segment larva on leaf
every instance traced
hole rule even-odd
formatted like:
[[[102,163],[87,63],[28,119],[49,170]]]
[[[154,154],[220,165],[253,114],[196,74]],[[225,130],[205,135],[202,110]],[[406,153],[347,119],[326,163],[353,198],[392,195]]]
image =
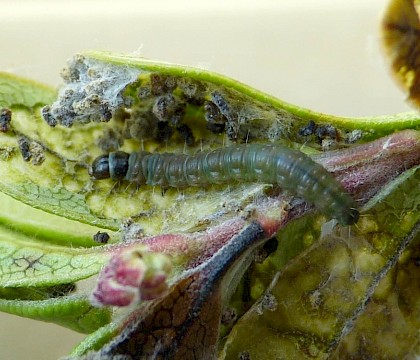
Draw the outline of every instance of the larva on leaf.
[[[342,225],[351,225],[358,221],[359,214],[354,200],[326,169],[301,152],[281,145],[267,144],[245,144],[220,148],[193,155],[166,153],[134,152],[130,154],[120,151],[100,156],[95,159],[90,169],[90,175],[97,179],[110,178],[116,180],[125,180],[141,185],[145,184],[155,186],[181,188],[193,186],[204,187],[214,184],[226,184],[237,181],[246,182],[257,182],[277,184],[284,190],[302,197],[308,202],[313,204],[325,214],[336,219]]]

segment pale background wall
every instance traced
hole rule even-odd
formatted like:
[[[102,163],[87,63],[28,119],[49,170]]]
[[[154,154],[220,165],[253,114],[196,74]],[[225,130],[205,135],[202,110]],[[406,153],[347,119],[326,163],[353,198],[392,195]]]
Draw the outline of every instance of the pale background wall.
[[[391,79],[382,58],[379,44],[379,21],[387,0],[357,0],[350,1],[316,0],[215,0],[204,2],[189,0],[121,1],[0,1],[0,69],[56,85],[60,83],[59,72],[68,57],[87,49],[100,49],[140,54],[145,57],[205,67],[237,79],[277,96],[284,100],[320,111],[351,116],[376,115],[409,110],[403,95]],[[54,359],[67,353],[83,336],[56,326],[0,314],[0,359]]]

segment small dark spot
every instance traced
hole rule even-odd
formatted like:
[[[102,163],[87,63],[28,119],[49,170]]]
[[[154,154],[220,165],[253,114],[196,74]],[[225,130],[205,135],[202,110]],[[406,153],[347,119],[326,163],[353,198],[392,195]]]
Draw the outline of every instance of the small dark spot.
[[[99,113],[101,118],[101,121],[106,122],[110,121],[112,117],[112,112],[110,109],[108,104],[104,102],[102,102],[99,109]]]
[[[185,78],[180,78],[178,81],[178,85],[182,92],[183,97],[187,103],[198,106],[202,106],[204,103],[204,99],[206,90],[206,86],[203,83],[189,79]]]
[[[267,255],[269,255],[276,251],[278,247],[278,241],[276,237],[273,237],[266,241],[267,242],[263,245],[263,249],[267,252]]]
[[[238,360],[251,360],[251,357],[248,351],[242,351],[238,356]]]
[[[208,129],[214,133],[219,134],[224,132],[227,120],[227,118],[221,113],[219,109],[213,102],[207,101],[206,101],[204,105],[204,115],[207,122],[207,129]]]
[[[226,129],[226,134],[228,138],[232,141],[237,142],[240,132],[240,123],[238,120],[238,115],[237,111],[233,111],[230,104],[229,104],[224,95],[223,95],[217,91],[213,91],[211,95],[212,101],[217,107],[222,115],[227,118]]]
[[[159,121],[167,121],[175,126],[180,124],[185,114],[186,108],[186,104],[176,97],[171,94],[167,94],[157,98],[153,106],[152,111],[153,113]]]
[[[239,132],[240,131],[240,127],[239,123],[230,121],[227,124],[226,133],[227,137],[232,141],[237,141]]]
[[[183,124],[177,127],[177,131],[179,132],[185,143],[189,146],[193,145],[195,141],[193,133],[189,126],[185,125],[187,124]]]
[[[224,132],[225,128],[225,124],[215,123],[208,123],[206,127],[209,130],[213,133],[216,134],[221,134]]]
[[[166,76],[165,81],[165,87],[166,91],[173,91],[177,86],[177,79],[175,77],[171,76]]]
[[[300,128],[298,132],[299,136],[308,136],[314,134],[314,133],[316,129],[316,125],[314,121],[310,120],[306,126]]]
[[[98,231],[93,237],[93,241],[95,241],[97,243],[103,244],[107,244],[110,238],[109,234],[105,232],[102,232]]]
[[[264,261],[268,256],[267,252],[262,248],[258,249],[257,250],[255,253],[254,258],[255,263],[256,263],[260,264],[264,262]]]
[[[179,126],[181,123],[185,115],[186,111],[186,104],[184,103],[178,103],[172,115],[169,120],[170,124],[174,126]]]
[[[414,264],[416,267],[420,267],[420,256],[417,256],[412,259]]]
[[[152,113],[161,121],[168,121],[170,118],[174,113],[177,106],[177,104],[175,98],[172,94],[167,94],[157,98],[153,106]]]
[[[169,76],[154,73],[156,74],[150,74],[151,92],[154,95],[161,95],[171,91],[176,87],[176,80]]]
[[[18,139],[18,145],[24,161],[27,162],[31,160],[32,154],[30,151],[30,142],[26,137],[22,137]]]
[[[302,127],[298,130],[298,135],[306,137],[306,136],[315,135],[316,139],[318,143],[323,145],[326,150],[329,145],[334,146],[335,142],[338,140],[339,136],[338,132],[335,127],[329,124],[318,126],[314,121],[310,120],[306,126]],[[326,140],[333,140],[327,143]]]
[[[165,141],[169,139],[173,134],[174,130],[166,121],[159,121],[157,124],[157,131],[155,135],[155,140],[160,141]]]
[[[236,309],[228,307],[222,312],[221,323],[225,325],[232,326],[236,321],[238,316],[237,311]]]
[[[212,102],[216,105],[219,110],[226,118],[230,120],[231,114],[231,110],[229,105],[227,101],[222,94],[216,91],[214,91],[211,95],[212,98]]]
[[[45,159],[44,150],[43,146],[35,141],[31,141],[25,137],[20,137],[18,140],[18,145],[24,161],[27,162],[31,160],[33,165],[39,165],[43,163]]]
[[[249,267],[245,273],[243,277],[243,285],[242,300],[244,303],[248,303],[252,299],[251,292],[251,271]]]
[[[41,114],[43,118],[47,123],[49,126],[54,127],[57,125],[57,121],[51,113],[51,109],[49,105],[45,105],[41,110]]]
[[[12,119],[12,113],[10,109],[6,108],[2,108],[0,112],[0,130],[1,132],[5,132],[9,131],[10,127],[11,117]]]
[[[204,109],[205,113],[204,114],[206,121],[213,123],[223,123],[227,121],[226,117],[222,114],[218,107],[212,102],[210,101],[206,101],[204,105]]]
[[[336,128],[329,124],[325,125],[316,127],[315,134],[320,144],[324,139],[333,139],[337,140],[338,135],[337,132]]]

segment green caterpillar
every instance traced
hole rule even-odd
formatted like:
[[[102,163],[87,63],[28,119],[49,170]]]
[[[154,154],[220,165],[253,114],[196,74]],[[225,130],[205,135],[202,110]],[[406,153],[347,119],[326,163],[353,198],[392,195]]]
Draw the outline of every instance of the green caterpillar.
[[[326,169],[301,152],[279,145],[245,144],[221,148],[193,155],[162,153],[134,152],[130,154],[120,151],[101,156],[95,159],[90,170],[90,175],[97,179],[111,178],[115,180],[126,180],[137,184],[158,185],[162,187],[169,187],[182,188],[193,186],[204,187],[214,184],[226,184],[234,181],[278,184],[281,188],[299,196],[314,205],[327,215],[336,219],[341,225],[350,225],[358,222],[359,214],[355,202],[345,190]]]

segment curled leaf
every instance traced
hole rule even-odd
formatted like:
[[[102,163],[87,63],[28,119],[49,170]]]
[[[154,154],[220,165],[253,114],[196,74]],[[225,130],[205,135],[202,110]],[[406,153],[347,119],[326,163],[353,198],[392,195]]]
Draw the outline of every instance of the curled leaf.
[[[111,321],[111,311],[108,309],[99,309],[92,307],[86,296],[77,296],[73,295],[60,298],[53,298],[45,300],[32,301],[30,300],[6,300],[0,299],[0,310],[4,312],[37,320],[52,322],[79,332],[86,333],[90,333],[105,325]]]
[[[419,120],[408,115],[374,119],[348,119],[319,114],[285,103],[226,77],[201,70],[113,54],[91,52],[73,58],[64,74],[66,83],[56,101],[41,109],[44,98],[19,105],[8,99],[3,101],[12,111],[11,131],[0,137],[0,147],[4,155],[0,175],[0,187],[3,192],[34,207],[68,218],[116,231],[121,225],[121,219],[130,219],[122,224],[125,240],[138,236],[147,236],[176,231],[191,231],[205,227],[212,222],[234,217],[257,197],[263,196],[270,191],[266,185],[247,183],[212,186],[205,189],[167,189],[163,198],[159,189],[151,187],[137,188],[135,184],[116,184],[108,180],[92,181],[87,172],[89,165],[101,153],[119,149],[129,152],[143,147],[154,152],[195,153],[204,149],[224,146],[226,142],[255,142],[292,140],[320,147],[324,140],[337,142],[334,146],[343,146],[346,142],[363,141],[401,127],[418,127]],[[30,159],[35,159],[31,146],[40,146],[43,163],[25,162],[18,144],[21,137],[27,139]],[[25,80],[4,78],[16,83],[15,88],[23,92],[17,99],[30,97],[38,85],[39,93],[46,92],[43,86],[35,84],[24,88]],[[315,122],[313,142],[308,137],[308,131],[302,132],[309,120]],[[361,138],[350,140],[349,136],[356,130],[361,130]],[[63,124],[69,126],[75,123],[70,129],[58,125]]]
[[[418,173],[420,140],[418,131],[401,129],[419,129],[420,119],[417,113],[371,118],[352,119],[317,113],[281,101],[233,80],[207,71],[108,53],[88,52],[71,60],[64,74],[65,83],[55,100],[55,91],[39,84],[4,74],[0,74],[0,104],[6,117],[0,133],[0,199],[12,210],[0,209],[0,304],[5,311],[63,324],[79,331],[96,331],[74,351],[74,355],[109,357],[129,355],[199,358],[215,357],[219,349],[226,358],[294,355],[320,357],[342,351],[340,346],[348,346],[346,329],[369,328],[361,319],[380,282],[393,271],[402,253],[412,250],[409,243],[416,236],[418,217]],[[197,188],[167,189],[109,180],[96,181],[89,176],[88,169],[96,157],[116,150],[184,153],[188,154],[245,142],[250,144],[274,142],[308,151],[316,161],[332,173],[364,210],[357,225],[344,229],[339,226],[321,230],[325,238],[318,243],[323,216],[305,218],[297,225],[291,221],[309,213],[312,207],[294,195],[285,193],[269,184],[234,182]],[[114,312],[106,309],[95,310],[86,303],[86,296],[95,286],[102,305],[122,305],[103,299],[122,286],[138,298],[145,294],[144,301],[134,304],[131,297],[123,305],[133,305]],[[302,165],[295,186],[305,188],[297,194],[310,194],[311,202],[317,201],[318,178]],[[267,240],[277,235],[281,228],[291,237],[279,235],[279,247],[260,257],[262,264],[253,262],[255,251]],[[409,316],[416,294],[415,289],[405,286],[400,295],[407,305],[401,311],[402,316]],[[171,257],[172,273],[166,260],[153,264],[153,257],[143,258],[138,246],[146,246],[161,259]],[[411,261],[402,262],[404,270],[398,277],[399,285],[407,285],[405,274],[413,265]],[[105,232],[111,238],[110,245],[100,247],[97,242]],[[255,343],[244,342],[255,329],[259,329]],[[221,334],[219,325],[223,318],[225,329]],[[115,244],[120,234],[123,244]],[[314,148],[326,151],[320,156]]]

